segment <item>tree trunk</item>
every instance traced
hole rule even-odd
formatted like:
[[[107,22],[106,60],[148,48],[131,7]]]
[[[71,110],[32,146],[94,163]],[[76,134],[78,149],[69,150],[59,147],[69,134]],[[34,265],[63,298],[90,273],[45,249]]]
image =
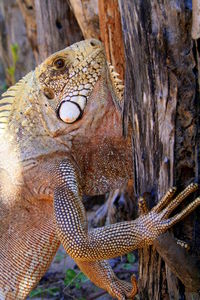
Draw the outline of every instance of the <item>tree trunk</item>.
[[[180,190],[192,181],[199,181],[199,117],[198,64],[199,49],[191,39],[192,6],[190,1],[165,1],[152,0],[125,1],[119,0],[125,48],[126,65],[125,100],[125,107],[131,107],[131,113],[134,131],[133,137],[135,182],[135,189],[137,196],[147,192],[151,195],[150,207],[157,202],[170,186],[177,185]],[[200,269],[197,265],[200,257],[199,248],[200,244],[199,231],[200,211],[199,209],[173,229],[175,234],[179,239],[185,240],[191,244],[191,250],[187,252],[175,243],[174,234],[168,233],[160,237],[153,246],[140,251],[139,286],[141,299],[200,299],[196,291],[200,289]],[[126,108],[124,117],[127,121],[128,110]]]
[[[73,12],[80,27],[82,32],[85,39],[92,38],[94,38],[99,39],[100,35],[99,26],[98,5],[98,0],[69,0],[69,2],[72,8]]]
[[[8,86],[13,84],[26,74],[51,54],[56,51],[60,50],[74,43],[83,39],[82,33],[67,0],[49,0],[45,1],[39,0],[8,0],[0,3],[0,37],[1,41],[0,50],[0,56],[3,64]],[[17,46],[17,58],[16,65],[13,61],[12,52],[15,46]]]
[[[51,54],[68,46],[74,43],[83,39],[83,37],[77,22],[69,6],[68,1],[64,0],[46,0],[48,1],[35,0],[35,5],[37,25],[37,43],[39,51],[39,62],[41,62]]]
[[[31,47],[30,52],[32,49],[35,58],[36,64],[37,64],[39,60],[38,57],[38,53],[37,34],[37,25],[36,20],[35,5],[35,1],[33,0],[16,0],[19,7],[25,23],[26,27],[26,33],[27,37],[29,40]]]
[[[90,38],[95,38],[99,39],[104,43],[107,59],[115,68],[115,69],[119,74],[120,79],[124,80],[124,71],[125,63],[123,42],[122,35],[121,20],[118,3],[118,0],[69,0],[75,16],[85,39]]]
[[[109,0],[111,1],[103,0],[99,0],[99,15],[100,29],[101,39],[104,44],[106,53],[107,59],[115,68],[115,70],[120,74],[119,78],[124,81],[124,69],[125,65],[124,50],[122,35],[121,21],[119,9],[118,2],[117,0]]]

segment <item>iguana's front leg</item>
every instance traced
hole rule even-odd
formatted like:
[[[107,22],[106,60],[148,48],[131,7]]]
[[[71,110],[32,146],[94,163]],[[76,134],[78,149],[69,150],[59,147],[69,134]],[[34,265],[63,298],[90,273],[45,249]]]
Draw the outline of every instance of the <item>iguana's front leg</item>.
[[[200,203],[199,197],[180,213],[171,218],[167,219],[169,215],[187,195],[197,189],[197,185],[191,185],[173,200],[172,200],[166,208],[167,201],[165,196],[149,213],[143,215],[136,220],[114,224],[88,231],[86,224],[86,217],[84,208],[82,202],[82,193],[75,167],[70,161],[65,160],[57,166],[54,171],[56,184],[54,195],[54,210],[56,221],[58,234],[63,245],[68,254],[78,262],[80,266],[88,266],[90,262],[94,262],[93,267],[94,276],[90,270],[90,279],[97,278],[97,286],[101,277],[110,278],[108,285],[112,285],[112,276],[109,277],[110,268],[104,268],[102,263],[95,263],[95,262],[125,254],[135,249],[140,248],[146,245],[150,245],[158,236],[184,217],[197,207]],[[124,290],[121,291],[121,295],[119,297],[119,287],[111,293],[119,299],[124,299]],[[174,191],[172,190],[166,198],[170,201]],[[102,288],[105,288],[106,284],[104,282]],[[106,287],[109,293],[111,291]],[[108,274],[105,277],[104,273]]]

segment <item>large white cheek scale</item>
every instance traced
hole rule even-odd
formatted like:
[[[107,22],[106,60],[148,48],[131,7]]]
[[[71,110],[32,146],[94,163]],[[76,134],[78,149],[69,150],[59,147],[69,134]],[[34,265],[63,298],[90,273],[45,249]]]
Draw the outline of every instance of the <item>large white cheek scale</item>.
[[[63,101],[65,102],[62,102],[59,109],[58,114],[61,120],[65,122],[66,123],[70,124],[76,121],[80,117],[82,113],[80,108],[79,105],[73,102],[67,101]]]

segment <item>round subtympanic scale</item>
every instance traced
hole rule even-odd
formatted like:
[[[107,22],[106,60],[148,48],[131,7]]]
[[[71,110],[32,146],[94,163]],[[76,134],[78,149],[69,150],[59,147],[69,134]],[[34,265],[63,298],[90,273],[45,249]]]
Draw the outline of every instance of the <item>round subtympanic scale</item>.
[[[81,110],[79,106],[75,103],[69,101],[65,101],[61,103],[59,110],[59,115],[60,119],[66,123],[70,123],[69,124],[74,122],[79,118],[81,114]]]

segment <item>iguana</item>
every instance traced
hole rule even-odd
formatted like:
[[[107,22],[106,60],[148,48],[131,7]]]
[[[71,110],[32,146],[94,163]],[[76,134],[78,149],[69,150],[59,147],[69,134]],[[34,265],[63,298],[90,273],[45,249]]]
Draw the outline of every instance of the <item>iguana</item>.
[[[103,47],[99,41],[92,39],[77,43],[52,55],[5,93],[0,102],[1,147],[0,152],[0,292],[0,299],[25,299],[31,290],[35,286],[47,269],[61,241],[67,252],[76,262],[81,270],[98,286],[108,291],[114,298],[121,299],[133,298],[136,292],[135,279],[133,285],[119,280],[105,260],[151,244],[161,234],[197,207],[200,203],[199,197],[172,218],[168,216],[186,196],[197,189],[197,184],[192,184],[172,200],[175,190],[171,189],[148,214],[144,208],[141,217],[134,220],[114,224],[88,231],[86,214],[82,201],[82,194],[92,195],[104,193],[121,185],[132,175],[131,131],[126,139],[122,137],[122,122],[120,98],[123,88],[111,66],[107,63]]]

